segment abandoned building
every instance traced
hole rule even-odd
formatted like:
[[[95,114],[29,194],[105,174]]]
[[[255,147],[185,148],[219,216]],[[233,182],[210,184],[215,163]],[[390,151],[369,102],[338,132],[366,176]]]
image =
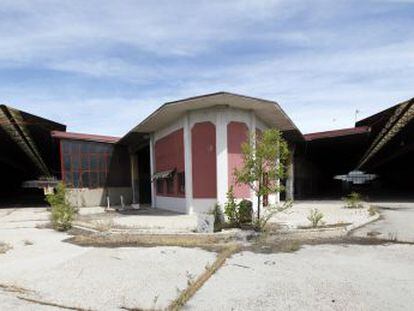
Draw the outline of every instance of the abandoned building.
[[[414,197],[414,166],[412,162],[414,155],[414,99],[410,99],[357,122],[354,128],[308,134],[304,135],[306,143],[301,146],[300,159],[296,161],[296,187],[299,197],[304,198],[314,197],[321,198],[337,197],[349,192],[352,184],[344,183],[334,179],[334,175],[347,174],[352,171],[362,171],[378,176],[371,182],[366,184],[354,185],[356,191],[363,193],[368,197],[385,199],[389,198],[408,199]]]
[[[307,134],[303,135],[276,102],[224,92],[219,92],[166,103],[130,131],[123,138],[65,132],[67,126],[2,105],[0,109],[0,205],[26,205],[43,204],[43,193],[41,189],[21,187],[26,181],[55,179],[63,181],[69,189],[69,199],[75,206],[136,205],[149,205],[182,213],[197,213],[209,211],[216,203],[224,204],[229,186],[234,187],[236,197],[251,199],[253,194],[249,188],[235,183],[232,172],[242,162],[241,145],[252,131],[259,132],[269,128],[278,128],[289,143],[291,158],[287,179],[281,181],[287,190],[279,196],[275,195],[268,198],[269,205],[283,199],[339,198],[353,189],[371,196],[392,196],[409,197],[414,191],[413,167],[409,160],[413,158],[414,104],[413,99],[404,102],[357,122],[354,128]],[[355,183],[338,180],[334,177],[360,171],[369,173],[377,177],[368,183]]]
[[[131,174],[134,203],[139,203],[139,198],[143,191],[151,190],[151,206],[183,213],[208,212],[217,202],[224,205],[229,187],[233,185],[235,197],[239,199],[253,199],[253,193],[248,186],[235,183],[233,175],[234,168],[240,165],[242,161],[241,144],[248,139],[249,132],[259,132],[274,126],[285,133],[285,137],[292,146],[303,139],[301,133],[276,102],[222,92],[166,103],[122,138],[119,143],[128,146],[131,156]],[[151,180],[140,177],[139,159],[142,156],[149,158]],[[275,195],[268,198],[269,203],[279,202],[279,198]],[[287,195],[293,198],[293,185],[287,189]],[[293,175],[289,176],[287,183],[293,183]],[[147,182],[147,187],[139,186],[139,182]],[[149,168],[143,170],[145,175]],[[146,151],[149,155],[143,155]],[[144,197],[148,197],[149,192]]]

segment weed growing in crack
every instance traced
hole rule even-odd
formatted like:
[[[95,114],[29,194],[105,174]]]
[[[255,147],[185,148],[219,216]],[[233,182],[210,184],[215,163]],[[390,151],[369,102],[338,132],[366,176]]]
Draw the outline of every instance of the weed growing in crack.
[[[316,208],[311,210],[308,217],[307,218],[311,223],[312,227],[316,228],[321,222],[322,224],[322,220],[324,216],[324,214],[317,209]]]

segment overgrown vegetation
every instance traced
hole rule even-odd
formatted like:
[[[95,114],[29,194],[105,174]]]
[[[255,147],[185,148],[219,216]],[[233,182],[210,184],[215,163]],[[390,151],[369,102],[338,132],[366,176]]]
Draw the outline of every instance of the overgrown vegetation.
[[[238,206],[235,200],[234,193],[234,189],[231,185],[227,193],[227,201],[225,204],[224,208],[224,212],[227,218],[227,220],[231,226],[238,226],[239,224]]]
[[[186,234],[140,234],[126,233],[105,235],[98,233],[85,232],[74,228],[71,232],[74,236],[65,241],[81,246],[106,247],[143,247],[166,246],[191,247],[199,247],[211,251],[215,251],[222,246],[237,239],[235,234],[226,235],[208,234],[194,234],[190,233]]]
[[[218,232],[222,230],[223,226],[223,214],[221,208],[221,207],[217,202],[214,207],[212,211],[212,214],[214,218],[214,232]]]
[[[279,208],[274,208],[269,214],[269,209],[264,216],[261,213],[261,205],[263,201],[263,197],[268,195],[282,192],[284,188],[279,181],[287,176],[287,170],[289,163],[289,155],[288,144],[283,138],[281,132],[275,129],[270,129],[263,131],[262,136],[252,132],[247,142],[242,144],[243,163],[242,167],[234,170],[234,175],[238,184],[243,184],[247,185],[254,191],[257,201],[257,216],[254,222],[257,230],[262,230],[267,222],[274,213],[279,211]],[[283,210],[290,206],[289,204],[281,208]]]
[[[67,200],[66,195],[66,188],[63,183],[59,183],[55,189],[54,193],[46,195],[46,200],[51,207],[51,220],[53,228],[58,231],[65,231],[69,230],[72,226],[72,222],[77,212],[77,209],[71,206]]]
[[[356,192],[353,192],[343,198],[343,200],[345,203],[345,207],[350,208],[363,208],[362,199],[361,195],[360,194]]]
[[[238,205],[238,221],[240,225],[246,224],[250,224],[252,223],[252,219],[253,211],[252,202],[249,200],[243,199]]]
[[[167,309],[173,311],[180,310],[191,297],[207,282],[209,278],[221,268],[228,258],[232,256],[235,253],[239,251],[239,246],[233,245],[225,248],[219,253],[216,259],[212,265],[207,265],[204,272],[199,277],[194,279],[193,275],[187,276],[187,288],[179,291],[179,295],[170,305]]]
[[[307,218],[311,223],[312,227],[315,228],[321,223],[323,218],[324,218],[324,214],[317,209],[316,208],[311,210],[308,217]]]
[[[108,232],[113,228],[114,224],[113,220],[112,219],[109,219],[105,220],[100,220],[95,222],[95,229],[101,232]]]
[[[227,201],[225,204],[224,213],[226,217],[228,227],[234,227],[238,228],[244,225],[252,225],[252,217],[253,211],[252,202],[248,200],[244,199],[237,204],[234,195],[234,189],[232,185],[227,193]]]

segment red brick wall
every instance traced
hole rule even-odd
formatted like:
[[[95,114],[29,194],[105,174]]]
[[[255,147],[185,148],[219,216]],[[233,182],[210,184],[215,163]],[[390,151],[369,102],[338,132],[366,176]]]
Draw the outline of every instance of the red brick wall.
[[[194,125],[191,131],[192,137],[192,162],[193,184],[193,198],[217,198],[216,163],[216,132],[215,125],[210,122],[202,122]]]

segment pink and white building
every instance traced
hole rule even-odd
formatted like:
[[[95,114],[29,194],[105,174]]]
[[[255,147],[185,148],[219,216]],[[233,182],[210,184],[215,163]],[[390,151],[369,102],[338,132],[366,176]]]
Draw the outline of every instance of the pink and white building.
[[[293,155],[295,142],[302,139],[301,133],[276,102],[224,92],[220,92],[167,103],[162,106],[123,137],[118,144],[127,146],[130,154],[131,183],[133,204],[151,204],[152,207],[170,210],[180,213],[204,213],[210,211],[216,203],[223,205],[226,201],[226,193],[233,184],[236,199],[253,199],[253,193],[247,186],[236,184],[233,175],[233,170],[242,164],[241,144],[245,142],[250,132],[259,132],[269,128],[277,128],[283,132],[291,147]],[[293,198],[293,163],[290,168],[289,177],[286,181],[286,198]],[[276,203],[281,199],[276,195],[269,197],[269,203]]]

